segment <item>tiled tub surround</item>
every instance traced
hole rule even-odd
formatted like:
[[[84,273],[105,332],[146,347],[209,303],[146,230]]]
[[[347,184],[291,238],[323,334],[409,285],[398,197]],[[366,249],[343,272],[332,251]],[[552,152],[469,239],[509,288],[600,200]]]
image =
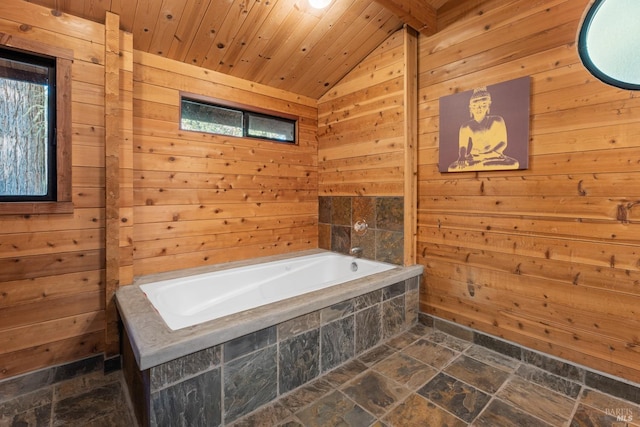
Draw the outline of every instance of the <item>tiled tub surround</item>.
[[[423,266],[397,268],[322,290],[180,330],[171,332],[136,285],[119,289],[117,296],[118,305],[129,339],[123,340],[132,347],[124,350],[124,367],[136,411],[143,424],[158,425],[224,425],[329,371],[394,335],[402,332],[417,322],[419,282]],[[232,268],[243,263],[230,263],[213,268]],[[284,258],[280,256],[266,258],[259,261]]]
[[[404,197],[330,196],[319,196],[319,247],[342,253],[348,253],[352,247],[362,247],[364,258],[396,264],[403,264],[404,236]],[[364,220],[368,226],[367,232],[362,236],[354,232],[353,225],[360,220]]]

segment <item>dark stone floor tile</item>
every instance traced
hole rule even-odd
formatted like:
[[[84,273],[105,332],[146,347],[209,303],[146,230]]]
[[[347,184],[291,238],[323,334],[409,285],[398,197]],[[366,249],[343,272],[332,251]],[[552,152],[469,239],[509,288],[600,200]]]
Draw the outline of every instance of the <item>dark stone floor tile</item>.
[[[16,413],[11,413],[5,412],[5,408],[0,406],[0,426],[28,426],[41,427],[49,426],[51,421],[51,403],[47,404],[28,408],[24,411]]]
[[[326,374],[322,378],[333,386],[337,387],[343,384],[352,379],[356,376],[367,370],[368,367],[362,361],[355,359],[357,360],[352,360],[346,363]]]
[[[23,414],[45,406],[50,407],[53,400],[52,389],[50,387],[38,390],[22,395],[10,400],[6,400],[0,404],[0,425],[12,425],[10,421],[20,414]]]
[[[389,426],[400,427],[464,427],[468,424],[457,418],[420,396],[412,393],[408,398],[395,408],[387,415],[383,419]]]
[[[447,364],[459,354],[450,349],[425,339],[421,339],[403,350],[403,353],[439,369]]]
[[[473,423],[473,427],[494,427],[498,426],[503,427],[553,427],[548,424],[498,399],[494,399]]]
[[[406,332],[401,334],[397,336],[386,341],[386,345],[398,350],[401,350],[405,348],[416,341],[421,338],[421,336],[411,331]]]
[[[0,381],[0,402],[8,400],[12,400],[19,396],[25,395],[53,384],[54,378],[55,368],[49,368],[32,373]]]
[[[580,397],[580,403],[584,404],[604,412],[615,413],[616,411],[621,412],[627,412],[631,411],[634,415],[634,424],[640,425],[640,406],[631,402],[614,397],[596,390],[584,388]]]
[[[227,425],[230,427],[271,427],[277,425],[291,417],[292,413],[285,406],[277,402],[258,410],[242,419]]]
[[[111,420],[114,413],[120,414],[116,419],[120,419],[124,416],[123,423],[117,425],[133,425],[126,408],[122,408],[126,401],[120,383],[114,383],[100,387],[79,395],[66,398],[59,401],[54,404],[54,413],[53,426],[82,425],[94,425]]]
[[[410,357],[400,353],[397,353],[374,365],[372,369],[401,384],[406,385],[410,390],[415,390],[421,387],[437,374],[437,370],[430,366]]]
[[[470,384],[478,388],[487,393],[491,394],[495,393],[506,380],[510,374],[494,367],[469,357],[462,355],[451,363],[444,371],[448,374],[454,377]]]
[[[342,391],[348,396],[365,409],[378,417],[384,415],[387,410],[406,397],[411,392],[405,387],[401,386],[397,383],[383,376],[376,372],[368,371],[342,387]]]
[[[299,410],[305,406],[311,403],[330,391],[333,387],[331,383],[324,377],[323,377],[303,386],[278,400],[283,406],[293,413]]]
[[[293,417],[291,418],[286,420],[279,424],[277,424],[277,427],[305,427],[299,420]]]
[[[626,416],[633,418],[633,415],[626,415],[620,414],[620,418],[614,415],[610,415],[585,405],[580,404],[577,409],[570,423],[570,427],[597,427],[602,426],[619,427],[627,427]]]
[[[374,348],[363,354],[358,357],[358,360],[368,366],[375,364],[387,357],[396,352],[396,350],[384,344]]]
[[[106,375],[101,372],[95,372],[66,381],[57,384],[53,386],[55,400],[59,401],[77,395],[90,392],[97,388],[111,384],[120,383],[122,373],[117,371]]]
[[[469,341],[464,340],[438,331],[435,331],[427,337],[431,341],[445,346],[453,350],[460,352],[464,351],[473,344]]]
[[[410,328],[408,332],[412,333],[416,335],[420,338],[423,338],[432,333],[433,333],[434,329],[430,326],[428,326],[420,322],[418,322]],[[421,312],[420,315],[422,314]]]
[[[552,425],[563,425],[568,422],[575,405],[575,400],[556,392],[528,381],[518,376],[512,376],[498,392],[496,396],[504,401],[541,419]]]
[[[368,426],[375,421],[374,417],[340,392],[336,390],[300,411],[295,414],[305,427],[343,426],[347,427],[351,426],[356,427]]]
[[[565,378],[560,377],[544,370],[535,367],[531,365],[523,364],[517,369],[516,374],[530,381],[573,398],[577,398],[583,386]]]
[[[417,393],[447,410],[459,418],[467,422],[471,422],[484,408],[490,400],[490,396],[475,388],[443,373],[440,373],[419,390]]]

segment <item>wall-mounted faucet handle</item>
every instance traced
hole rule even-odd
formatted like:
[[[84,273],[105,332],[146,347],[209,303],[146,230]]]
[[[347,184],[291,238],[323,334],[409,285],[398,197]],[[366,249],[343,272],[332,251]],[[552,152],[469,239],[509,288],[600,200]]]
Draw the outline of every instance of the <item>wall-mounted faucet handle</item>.
[[[368,229],[368,225],[364,219],[360,219],[362,220],[358,220],[354,223],[353,228],[356,234],[360,235],[364,235]]]

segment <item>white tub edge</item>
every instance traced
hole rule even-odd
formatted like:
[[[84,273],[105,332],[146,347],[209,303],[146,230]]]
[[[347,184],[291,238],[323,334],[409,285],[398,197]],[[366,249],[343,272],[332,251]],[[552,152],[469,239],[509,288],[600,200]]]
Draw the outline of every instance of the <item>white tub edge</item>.
[[[157,274],[148,280],[145,278],[135,281],[134,285],[121,287],[116,293],[116,301],[121,318],[131,341],[131,346],[140,369],[144,370],[200,350],[217,345],[249,333],[269,327],[308,313],[383,287],[423,274],[423,265],[415,265],[407,267],[399,267],[332,287],[268,305],[201,324],[174,331],[169,329],[139,287],[140,284],[159,279]],[[324,250],[311,250],[246,261],[229,263],[209,267],[208,270],[201,268],[190,270],[192,275],[205,271],[212,271],[269,261],[322,252]],[[163,279],[169,276],[178,277],[185,272],[162,273]]]

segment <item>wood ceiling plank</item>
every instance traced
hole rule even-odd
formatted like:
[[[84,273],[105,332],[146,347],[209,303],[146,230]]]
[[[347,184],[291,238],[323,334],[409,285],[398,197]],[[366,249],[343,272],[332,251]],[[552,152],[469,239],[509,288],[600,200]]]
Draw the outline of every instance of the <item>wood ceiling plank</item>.
[[[162,2],[155,0],[139,0],[136,8],[133,29],[134,48],[136,49],[148,52],[160,11]]]
[[[187,0],[177,28],[171,41],[167,56],[172,59],[180,61],[184,61],[190,47],[196,35],[199,28],[203,25],[202,22],[210,5],[211,0]]]
[[[296,69],[297,73],[301,77],[289,82],[291,90],[299,90],[311,84],[324,84],[324,79],[318,72],[326,60],[327,56],[333,57],[348,41],[344,39],[345,33],[350,27],[357,33],[362,27],[362,23],[357,20],[359,16],[375,15],[382,7],[376,3],[362,0],[354,0],[335,21],[330,24],[331,31],[326,31],[325,33],[309,51],[304,59]],[[315,70],[311,73],[307,72],[302,73],[301,70]]]
[[[233,0],[213,0],[208,6],[198,29],[188,49],[187,54],[184,59],[184,62],[194,65],[200,66],[206,58],[207,53],[211,44],[215,39],[217,33],[221,27],[234,2]]]
[[[289,11],[293,6],[295,0],[274,0],[270,11],[262,26],[253,38],[248,42],[246,51],[242,61],[235,63],[233,72],[235,76],[249,80],[251,80],[250,76],[267,63],[268,59],[262,53],[271,40],[278,31],[278,27],[286,17]]]
[[[133,33],[133,29],[136,7],[137,9],[138,0],[111,0],[111,12],[120,16],[120,28],[125,31]]]
[[[234,5],[229,11],[222,25],[216,34],[215,38],[211,44],[204,61],[201,65],[205,68],[221,71],[226,70],[222,58],[237,37],[239,37],[238,33],[243,27],[251,11],[258,2],[257,0],[247,0],[234,3]]]
[[[313,69],[314,73],[307,72],[299,79],[290,86],[292,91],[314,88],[314,93],[318,93],[318,89],[322,89],[322,93],[338,81],[326,81],[327,76],[328,64],[335,64],[346,60],[351,49],[360,49],[357,43],[366,45],[366,53],[360,59],[375,49],[381,41],[388,37],[386,33],[376,41],[375,32],[363,30],[371,23],[375,21],[373,28],[378,27],[378,16],[388,16],[380,5],[374,2],[364,2],[364,9],[352,9],[342,17],[339,23],[335,25],[331,31],[318,46],[322,54],[315,57],[312,62],[301,64],[302,69]],[[344,76],[349,71],[342,68],[340,75]]]
[[[168,51],[175,36],[181,18],[186,6],[185,0],[163,0],[158,19],[153,32],[149,48],[149,52],[157,55],[164,56],[168,56]]]
[[[320,19],[315,13],[308,13],[306,8],[295,7],[280,27],[278,32],[263,52],[264,55],[270,58],[267,64],[255,73],[253,78],[257,81],[264,83],[271,81],[278,81],[281,86],[288,79],[279,72],[283,65],[288,64],[296,54],[297,47],[305,36],[319,23]],[[306,31],[297,31],[296,28],[304,28]]]
[[[326,83],[331,87],[357,66],[361,62],[360,58],[364,58],[379,46],[390,36],[401,28],[403,24],[399,19],[388,11],[382,10],[378,16],[370,22],[371,26],[378,24],[377,37],[367,37],[363,34],[371,34],[370,30],[365,29],[353,37],[352,42],[348,47],[349,51],[335,57],[324,66],[327,67],[319,72],[326,78],[324,85],[317,87],[319,96],[321,96],[325,93],[327,88]],[[387,76],[390,79],[396,77],[396,74]]]
[[[327,29],[332,28],[335,24],[341,18],[348,8],[348,2],[334,2],[329,8],[323,11],[315,11],[310,8],[306,10],[307,13],[318,17],[318,21],[315,25],[307,27],[307,31],[299,32],[298,43],[296,46],[288,46],[284,61],[271,61],[271,68],[277,70],[270,73],[269,80],[263,78],[263,83],[269,85],[275,84],[279,87],[290,84],[298,78],[302,74],[298,68],[310,55],[314,55],[313,49],[322,39],[325,35]]]
[[[468,13],[476,13],[499,6],[502,0],[377,0],[373,2],[365,0],[337,0],[326,10],[315,10],[305,0],[24,0],[30,3],[103,24],[107,11],[120,16],[120,29],[132,33],[135,50],[154,54],[305,96],[318,98],[355,66],[404,22],[416,27],[435,22],[436,14],[439,22],[441,18],[449,24],[459,17],[453,13],[463,9]],[[428,24],[429,32],[434,25]]]
[[[250,46],[252,40],[255,40],[257,35],[267,19],[274,6],[274,2],[267,1],[260,2],[249,11],[249,16],[244,21],[234,41],[227,48],[221,60],[229,72],[233,72],[233,74],[237,74],[237,66],[243,62],[246,62],[246,53]]]

